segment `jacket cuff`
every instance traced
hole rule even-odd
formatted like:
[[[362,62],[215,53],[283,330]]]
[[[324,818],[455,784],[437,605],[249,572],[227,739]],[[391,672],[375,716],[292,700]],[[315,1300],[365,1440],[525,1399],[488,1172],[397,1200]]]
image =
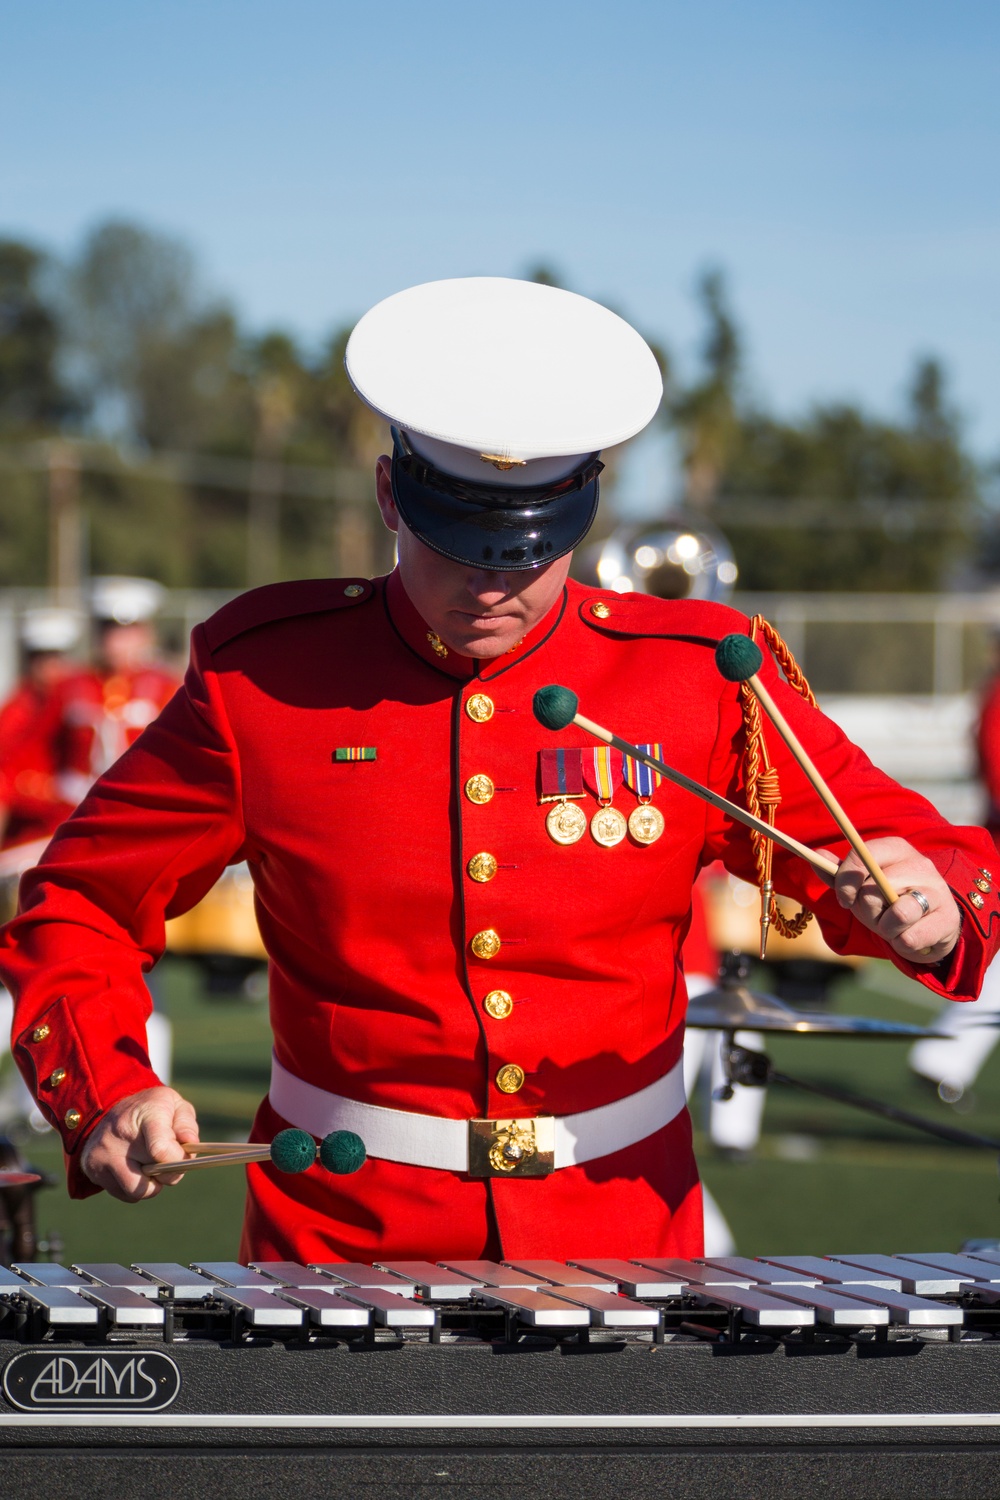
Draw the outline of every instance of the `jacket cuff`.
[[[931,967],[907,963],[894,954],[894,961],[904,972],[917,979],[927,988],[945,998],[971,1001],[978,997],[986,971],[1000,943],[1000,896],[992,868],[977,866],[964,851],[956,850],[946,862],[935,860],[952,893],[961,913],[962,925],[957,944],[945,961]]]
[[[67,996],[60,996],[13,1040],[13,1056],[44,1117],[61,1135],[72,1196],[87,1196],[94,1186],[78,1172],[80,1147],[101,1116],[119,1099],[159,1084],[144,1047],[132,1038],[108,1039],[105,1055],[92,1060],[96,1037],[108,1034],[93,1016],[93,1028],[86,1026],[87,1015],[73,1012]],[[89,1031],[90,1048],[84,1046],[82,1029]],[[101,1076],[103,1087],[99,1090],[94,1073]],[[79,1192],[73,1189],[75,1179]]]

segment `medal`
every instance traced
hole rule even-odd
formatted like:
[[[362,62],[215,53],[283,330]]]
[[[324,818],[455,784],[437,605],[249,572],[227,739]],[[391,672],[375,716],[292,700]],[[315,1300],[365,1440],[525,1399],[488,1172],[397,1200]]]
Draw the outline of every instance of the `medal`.
[[[590,820],[590,829],[592,836],[599,845],[609,848],[614,847],[624,839],[628,830],[628,825],[624,816],[619,810],[609,804],[599,808]]]
[[[635,841],[646,846],[654,842],[665,832],[665,819],[660,810],[651,803],[640,802],[632,811],[628,820],[628,830]]]
[[[541,749],[539,756],[540,803],[554,803],[546,816],[546,831],[557,844],[569,845],[578,841],[586,830],[587,822],[585,812],[570,799],[580,799],[585,795],[583,783],[582,750],[578,748]]]
[[[603,745],[595,748],[588,748],[583,754],[583,776],[586,786],[597,796],[600,806],[590,820],[591,835],[600,846],[610,848],[621,842],[626,835],[627,825],[624,816],[611,805],[615,792],[622,782],[624,771],[623,754],[612,747]]]
[[[638,805],[631,813],[628,820],[628,830],[635,841],[643,846],[654,843],[665,831],[665,820],[663,814],[651,802],[652,795],[663,779],[661,775],[632,756],[624,755],[624,780],[638,798]],[[661,759],[662,749],[660,743],[652,743],[637,747],[654,759]]]
[[[550,837],[556,842],[562,845],[569,845],[578,841],[583,835],[587,827],[586,815],[575,802],[561,801],[550,807],[546,817],[546,829]]]

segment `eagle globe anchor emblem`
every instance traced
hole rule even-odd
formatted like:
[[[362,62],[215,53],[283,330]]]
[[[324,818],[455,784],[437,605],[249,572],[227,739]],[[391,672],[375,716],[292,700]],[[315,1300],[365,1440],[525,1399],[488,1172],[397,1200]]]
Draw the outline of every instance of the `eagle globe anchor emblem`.
[[[529,1121],[529,1129],[514,1120],[496,1122],[494,1129],[494,1138],[489,1150],[489,1161],[494,1170],[501,1172],[511,1172],[524,1162],[530,1160],[536,1153],[535,1133]]]

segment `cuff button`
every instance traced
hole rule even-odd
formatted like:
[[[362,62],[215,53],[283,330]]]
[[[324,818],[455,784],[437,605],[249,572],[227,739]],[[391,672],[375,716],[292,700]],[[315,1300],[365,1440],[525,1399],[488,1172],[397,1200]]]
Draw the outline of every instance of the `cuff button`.
[[[66,1111],[64,1118],[65,1125],[72,1130],[77,1128],[80,1124],[83,1116],[79,1110],[72,1108]]]
[[[48,1081],[49,1087],[56,1087],[64,1081],[67,1075],[67,1069],[60,1067],[53,1070],[49,1077]]]
[[[33,1043],[41,1043],[49,1037],[51,1030],[49,1025],[44,1023],[35,1027],[31,1035],[31,1039]]]

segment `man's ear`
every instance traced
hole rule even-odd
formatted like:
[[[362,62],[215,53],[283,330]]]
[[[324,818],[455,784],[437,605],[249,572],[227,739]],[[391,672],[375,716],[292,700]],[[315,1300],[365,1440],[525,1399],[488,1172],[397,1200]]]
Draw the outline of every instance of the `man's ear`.
[[[392,532],[397,532],[400,524],[400,517],[392,494],[391,473],[391,460],[388,455],[381,455],[377,461],[376,468],[376,498],[384,524]]]

